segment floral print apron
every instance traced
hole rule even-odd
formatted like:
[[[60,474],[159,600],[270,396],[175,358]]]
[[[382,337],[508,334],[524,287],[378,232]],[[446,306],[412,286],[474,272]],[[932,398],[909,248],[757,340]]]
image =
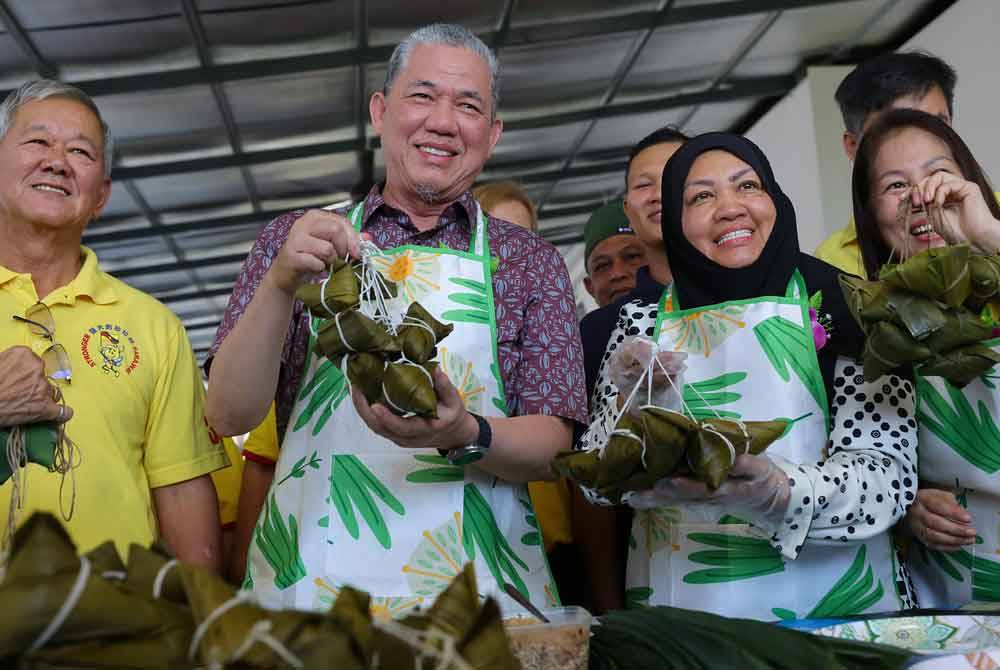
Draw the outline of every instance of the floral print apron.
[[[405,449],[373,433],[358,416],[349,395],[349,382],[338,367],[313,351],[311,341],[307,367],[276,466],[275,476],[251,542],[246,585],[263,605],[276,608],[327,610],[345,584],[370,592],[376,616],[400,616],[415,607],[429,605],[468,561],[474,562],[481,594],[499,597],[503,609],[518,609],[503,591],[504,582],[512,584],[538,606],[558,604],[526,486],[506,483],[474,467],[454,466],[434,449]],[[389,309],[400,317],[412,301],[419,301],[436,319],[454,325],[454,330],[439,346],[439,362],[471,412],[486,416],[505,416],[507,412],[497,355],[496,324],[486,218],[479,206],[468,251],[407,245],[388,250],[370,259],[386,279],[395,283],[398,291]],[[351,222],[360,231],[363,203],[351,210]]]
[[[766,620],[812,617],[830,617],[900,608],[895,589],[895,559],[888,532],[868,541],[847,543],[806,541],[795,561],[784,558],[764,533],[716,506],[688,505],[635,512],[631,536],[627,576],[627,603],[665,605],[707,611],[726,616]],[[684,402],[695,418],[723,418],[761,421],[791,419],[789,430],[765,452],[791,463],[812,463],[823,460],[828,436],[828,402],[808,315],[809,304],[804,281],[797,271],[790,281],[785,296],[733,301],[693,310],[674,310],[675,296],[665,291],[658,313],[655,335],[660,349],[688,352]]]
[[[1000,478],[997,473],[1000,469],[1000,372],[996,367],[960,390],[940,377],[922,377],[916,374],[919,466],[921,484],[950,490],[970,514],[977,532],[976,542],[955,552],[942,552],[929,549],[916,540],[909,545],[907,563],[913,578],[919,605],[926,608],[956,608],[974,601],[1000,602]],[[983,343],[1000,351],[1000,339]]]

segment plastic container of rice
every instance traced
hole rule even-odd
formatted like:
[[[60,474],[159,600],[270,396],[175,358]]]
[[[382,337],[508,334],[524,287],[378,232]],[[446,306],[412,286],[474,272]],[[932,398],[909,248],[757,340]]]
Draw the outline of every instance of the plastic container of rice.
[[[585,608],[573,606],[541,610],[551,623],[543,623],[529,615],[507,618],[504,622],[513,651],[520,661],[524,670],[584,670],[588,667],[589,641],[592,616]]]

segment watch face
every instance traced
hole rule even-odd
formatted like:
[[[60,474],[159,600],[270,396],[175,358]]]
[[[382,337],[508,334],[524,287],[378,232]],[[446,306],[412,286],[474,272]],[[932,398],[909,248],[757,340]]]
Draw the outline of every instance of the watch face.
[[[471,464],[483,458],[486,452],[486,448],[474,445],[457,448],[448,452],[448,461],[454,465],[463,466]]]

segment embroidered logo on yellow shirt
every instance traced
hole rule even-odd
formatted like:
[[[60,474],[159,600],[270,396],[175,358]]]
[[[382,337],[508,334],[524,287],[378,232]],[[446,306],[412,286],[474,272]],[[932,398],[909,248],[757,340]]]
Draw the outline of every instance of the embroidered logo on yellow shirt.
[[[92,368],[99,367],[106,375],[117,378],[123,373],[130,374],[137,368],[141,360],[139,348],[129,331],[116,324],[100,324],[90,327],[82,337],[80,347],[82,356],[87,365]]]

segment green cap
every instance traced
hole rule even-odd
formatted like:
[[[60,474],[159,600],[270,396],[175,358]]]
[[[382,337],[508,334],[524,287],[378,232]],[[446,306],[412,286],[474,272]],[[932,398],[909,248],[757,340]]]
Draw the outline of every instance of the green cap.
[[[622,200],[615,200],[599,208],[593,212],[585,225],[584,231],[585,253],[585,264],[589,261],[589,257],[594,248],[606,239],[616,235],[635,235],[624,212]]]

